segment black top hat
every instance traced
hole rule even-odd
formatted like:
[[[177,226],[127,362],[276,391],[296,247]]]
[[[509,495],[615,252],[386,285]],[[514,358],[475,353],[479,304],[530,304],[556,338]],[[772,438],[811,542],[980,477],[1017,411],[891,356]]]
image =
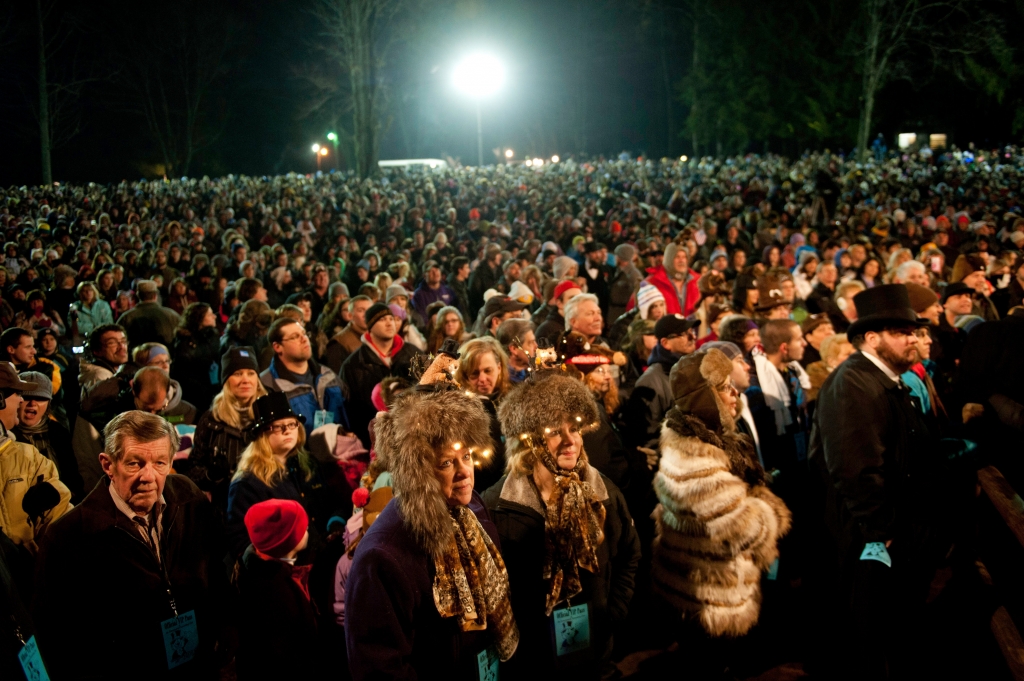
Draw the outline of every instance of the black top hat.
[[[305,424],[305,418],[300,414],[296,414],[292,409],[286,394],[278,391],[273,391],[259,398],[253,403],[254,421],[251,427],[257,433],[261,432],[270,426],[274,421],[287,418],[295,418],[301,423]]]
[[[850,338],[871,331],[876,331],[887,327],[910,326],[927,326],[929,322],[925,319],[918,318],[911,306],[906,286],[899,284],[890,284],[873,287],[857,294],[853,299],[859,318],[852,323],[847,332]]]

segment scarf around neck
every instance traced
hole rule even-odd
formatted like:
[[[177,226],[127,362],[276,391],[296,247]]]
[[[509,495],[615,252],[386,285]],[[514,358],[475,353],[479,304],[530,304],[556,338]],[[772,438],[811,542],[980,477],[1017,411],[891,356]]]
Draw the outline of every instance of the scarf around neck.
[[[491,628],[496,649],[500,660],[504,662],[511,658],[519,643],[519,634],[510,603],[507,570],[499,552],[473,512],[464,505],[450,509],[453,534],[451,540],[443,555],[434,557],[435,571],[433,586],[434,601],[440,615],[445,618],[458,617],[458,624],[461,631],[485,630]]]
[[[582,590],[578,568],[585,569],[595,574],[599,572],[597,548],[604,539],[603,530],[606,512],[590,483],[580,479],[589,471],[583,452],[573,470],[567,471],[560,468],[547,450],[537,451],[537,458],[554,477],[554,487],[545,509],[545,559],[542,577],[549,582],[544,611],[549,617],[557,604],[578,595]]]

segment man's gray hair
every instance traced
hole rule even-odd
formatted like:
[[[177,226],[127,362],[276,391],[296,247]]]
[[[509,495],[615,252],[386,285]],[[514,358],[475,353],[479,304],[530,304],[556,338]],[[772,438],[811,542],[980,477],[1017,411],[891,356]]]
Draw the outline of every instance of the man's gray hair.
[[[137,283],[136,288],[140,301],[147,301],[156,300],[159,293],[159,289],[155,281],[151,280],[142,280]]]
[[[125,453],[126,444],[129,438],[138,443],[148,443],[160,440],[166,437],[169,441],[168,461],[172,461],[180,445],[180,438],[173,425],[163,418],[143,411],[133,410],[116,415],[107,425],[104,430],[105,442],[105,454],[115,463],[121,460]]]
[[[573,297],[564,305],[565,330],[571,330],[571,321],[575,319],[579,305],[583,302],[590,301],[599,306],[599,300],[596,295],[588,293],[582,293]]]
[[[921,274],[926,274],[926,269],[923,263],[913,260],[909,260],[901,264],[896,268],[895,275],[899,280],[901,282],[906,283],[911,273],[911,270],[915,270]]]

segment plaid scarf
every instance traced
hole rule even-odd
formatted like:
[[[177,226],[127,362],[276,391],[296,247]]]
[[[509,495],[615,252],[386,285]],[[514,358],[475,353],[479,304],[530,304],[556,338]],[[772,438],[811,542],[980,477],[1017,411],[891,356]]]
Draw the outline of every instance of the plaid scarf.
[[[435,556],[435,574],[433,586],[434,602],[441,617],[460,617],[458,624],[462,631],[484,630],[491,626],[499,659],[504,662],[511,658],[518,645],[519,634],[510,603],[507,570],[500,554],[472,511],[465,506],[451,509],[453,534],[451,542],[442,556]]]
[[[546,449],[538,447],[536,451],[538,460],[553,474],[555,486],[546,505],[545,528],[545,560],[542,577],[549,582],[545,612],[549,617],[557,604],[582,592],[578,568],[583,568],[595,574],[599,571],[597,548],[604,539],[603,530],[606,512],[603,504],[595,499],[591,486],[580,478],[587,465],[585,457],[581,455],[573,470],[566,471],[558,467],[556,462]]]

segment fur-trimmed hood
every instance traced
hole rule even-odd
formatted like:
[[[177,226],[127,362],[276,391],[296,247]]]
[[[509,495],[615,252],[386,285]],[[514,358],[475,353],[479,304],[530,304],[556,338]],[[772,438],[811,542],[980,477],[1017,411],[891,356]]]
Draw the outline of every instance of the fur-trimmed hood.
[[[681,413],[693,415],[707,425],[709,429],[717,433],[730,432],[735,431],[735,421],[718,393],[717,388],[730,380],[733,364],[722,351],[713,348],[708,350],[692,354],[683,358],[672,367],[669,379],[672,391],[674,405]]]
[[[541,437],[545,428],[556,428],[575,419],[584,429],[598,423],[600,417],[595,400],[589,390],[581,381],[557,370],[536,373],[532,377],[514,386],[502,400],[498,408],[498,416],[506,442],[518,439],[524,434]]]
[[[452,532],[451,519],[446,501],[442,496],[440,483],[434,473],[439,453],[457,443],[485,460],[494,451],[490,435],[490,420],[479,399],[449,385],[419,387],[405,391],[396,398],[388,412],[379,412],[376,419],[376,452],[386,470],[390,472],[395,499],[405,523],[416,540],[432,555],[438,555],[448,546]]]

